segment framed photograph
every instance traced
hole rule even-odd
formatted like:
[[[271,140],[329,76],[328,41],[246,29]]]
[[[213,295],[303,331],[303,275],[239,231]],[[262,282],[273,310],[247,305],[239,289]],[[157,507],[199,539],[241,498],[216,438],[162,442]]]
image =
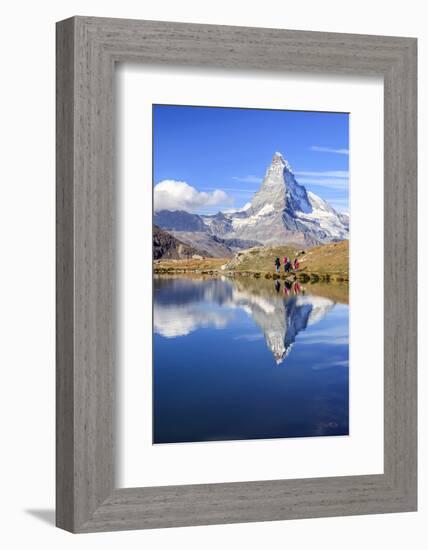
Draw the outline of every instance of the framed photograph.
[[[130,20],[76,17],[57,23],[57,525],[71,533],[411,511],[417,508],[416,339],[416,188],[416,40],[412,38],[354,35]]]
[[[154,241],[153,444],[256,439],[349,435],[349,316],[348,312],[349,246],[348,181],[349,114],[166,105],[153,105],[154,166]],[[264,152],[285,141],[289,155],[304,157],[304,171],[295,173],[281,152],[275,151],[271,160]],[[172,170],[184,176],[191,166],[198,188],[178,179],[167,179]],[[325,153],[310,143],[334,143],[338,153]],[[232,181],[233,187],[211,188],[210,181]],[[269,161],[264,178],[256,175],[263,158]],[[222,159],[217,163],[198,162],[208,148],[210,158]],[[327,194],[337,209],[306,187]],[[239,173],[246,164],[249,174]]]

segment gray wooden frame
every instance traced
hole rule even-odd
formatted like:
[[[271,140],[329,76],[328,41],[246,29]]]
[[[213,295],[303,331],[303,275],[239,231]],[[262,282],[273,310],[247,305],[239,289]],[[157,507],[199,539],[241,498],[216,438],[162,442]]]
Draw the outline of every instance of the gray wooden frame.
[[[80,17],[76,17],[57,23],[57,450],[57,526],[73,532],[85,532],[272,520],[310,517],[414,511],[417,505],[416,342],[416,284],[417,258],[416,182],[417,148],[416,123],[416,39],[410,38],[343,34]],[[302,71],[381,75],[384,79],[384,190],[385,311],[384,316],[384,473],[379,475],[120,489],[114,487],[114,467],[115,263],[115,218],[113,96],[115,62],[203,66],[256,71]]]

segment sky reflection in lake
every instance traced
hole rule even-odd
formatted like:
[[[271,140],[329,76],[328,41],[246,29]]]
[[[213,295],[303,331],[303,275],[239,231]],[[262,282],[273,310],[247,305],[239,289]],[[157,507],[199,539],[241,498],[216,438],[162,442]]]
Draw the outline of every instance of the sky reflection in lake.
[[[154,278],[154,378],[153,399],[154,406],[153,443],[163,443],[334,435],[348,435],[348,288],[332,285],[285,286],[284,282],[248,279],[228,279]]]

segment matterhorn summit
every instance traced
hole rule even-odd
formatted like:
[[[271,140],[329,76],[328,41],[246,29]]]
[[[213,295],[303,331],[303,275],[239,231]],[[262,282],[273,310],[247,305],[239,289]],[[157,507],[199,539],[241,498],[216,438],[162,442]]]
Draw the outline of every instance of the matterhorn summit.
[[[311,192],[298,182],[289,163],[280,152],[275,152],[259,189],[254,195],[250,204],[243,209],[233,212],[220,212],[214,215],[199,215],[182,212],[159,211],[155,216],[155,223],[162,228],[178,232],[175,236],[188,244],[195,245],[193,235],[204,233],[205,237],[239,244],[254,243],[265,245],[293,245],[308,247],[343,240],[349,238],[349,217],[337,211],[323,199]]]
[[[255,194],[251,202],[251,207],[236,215],[230,215],[232,233],[237,237],[255,240],[263,244],[296,244],[300,246],[311,246],[322,243],[342,240],[348,238],[348,217],[337,212],[325,201],[313,193],[307,192],[305,187],[298,183],[289,163],[280,152],[276,152],[273,156],[272,161],[267,170],[259,191]]]
[[[279,210],[286,210],[290,212],[298,211],[310,213],[312,208],[305,188],[297,183],[289,163],[283,157],[281,153],[276,152],[273,157],[271,165],[268,168],[260,189],[255,195],[251,203],[254,212],[267,205],[273,206]]]

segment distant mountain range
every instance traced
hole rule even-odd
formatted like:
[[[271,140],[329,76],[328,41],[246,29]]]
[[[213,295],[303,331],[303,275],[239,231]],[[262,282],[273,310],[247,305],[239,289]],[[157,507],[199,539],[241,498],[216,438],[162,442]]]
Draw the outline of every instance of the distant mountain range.
[[[349,216],[336,211],[328,202],[311,192],[297,182],[289,164],[279,152],[274,154],[260,188],[253,197],[250,205],[244,210],[233,212],[219,212],[214,215],[200,215],[182,211],[163,210],[155,212],[154,223],[161,228],[171,233],[175,238],[212,256],[225,257],[232,255],[235,250],[258,245],[295,245],[301,247],[309,247],[325,243],[349,239]]]
[[[201,251],[178,240],[174,236],[154,225],[153,230],[153,260],[164,258],[165,259],[184,259],[193,257],[195,255],[204,255]]]

